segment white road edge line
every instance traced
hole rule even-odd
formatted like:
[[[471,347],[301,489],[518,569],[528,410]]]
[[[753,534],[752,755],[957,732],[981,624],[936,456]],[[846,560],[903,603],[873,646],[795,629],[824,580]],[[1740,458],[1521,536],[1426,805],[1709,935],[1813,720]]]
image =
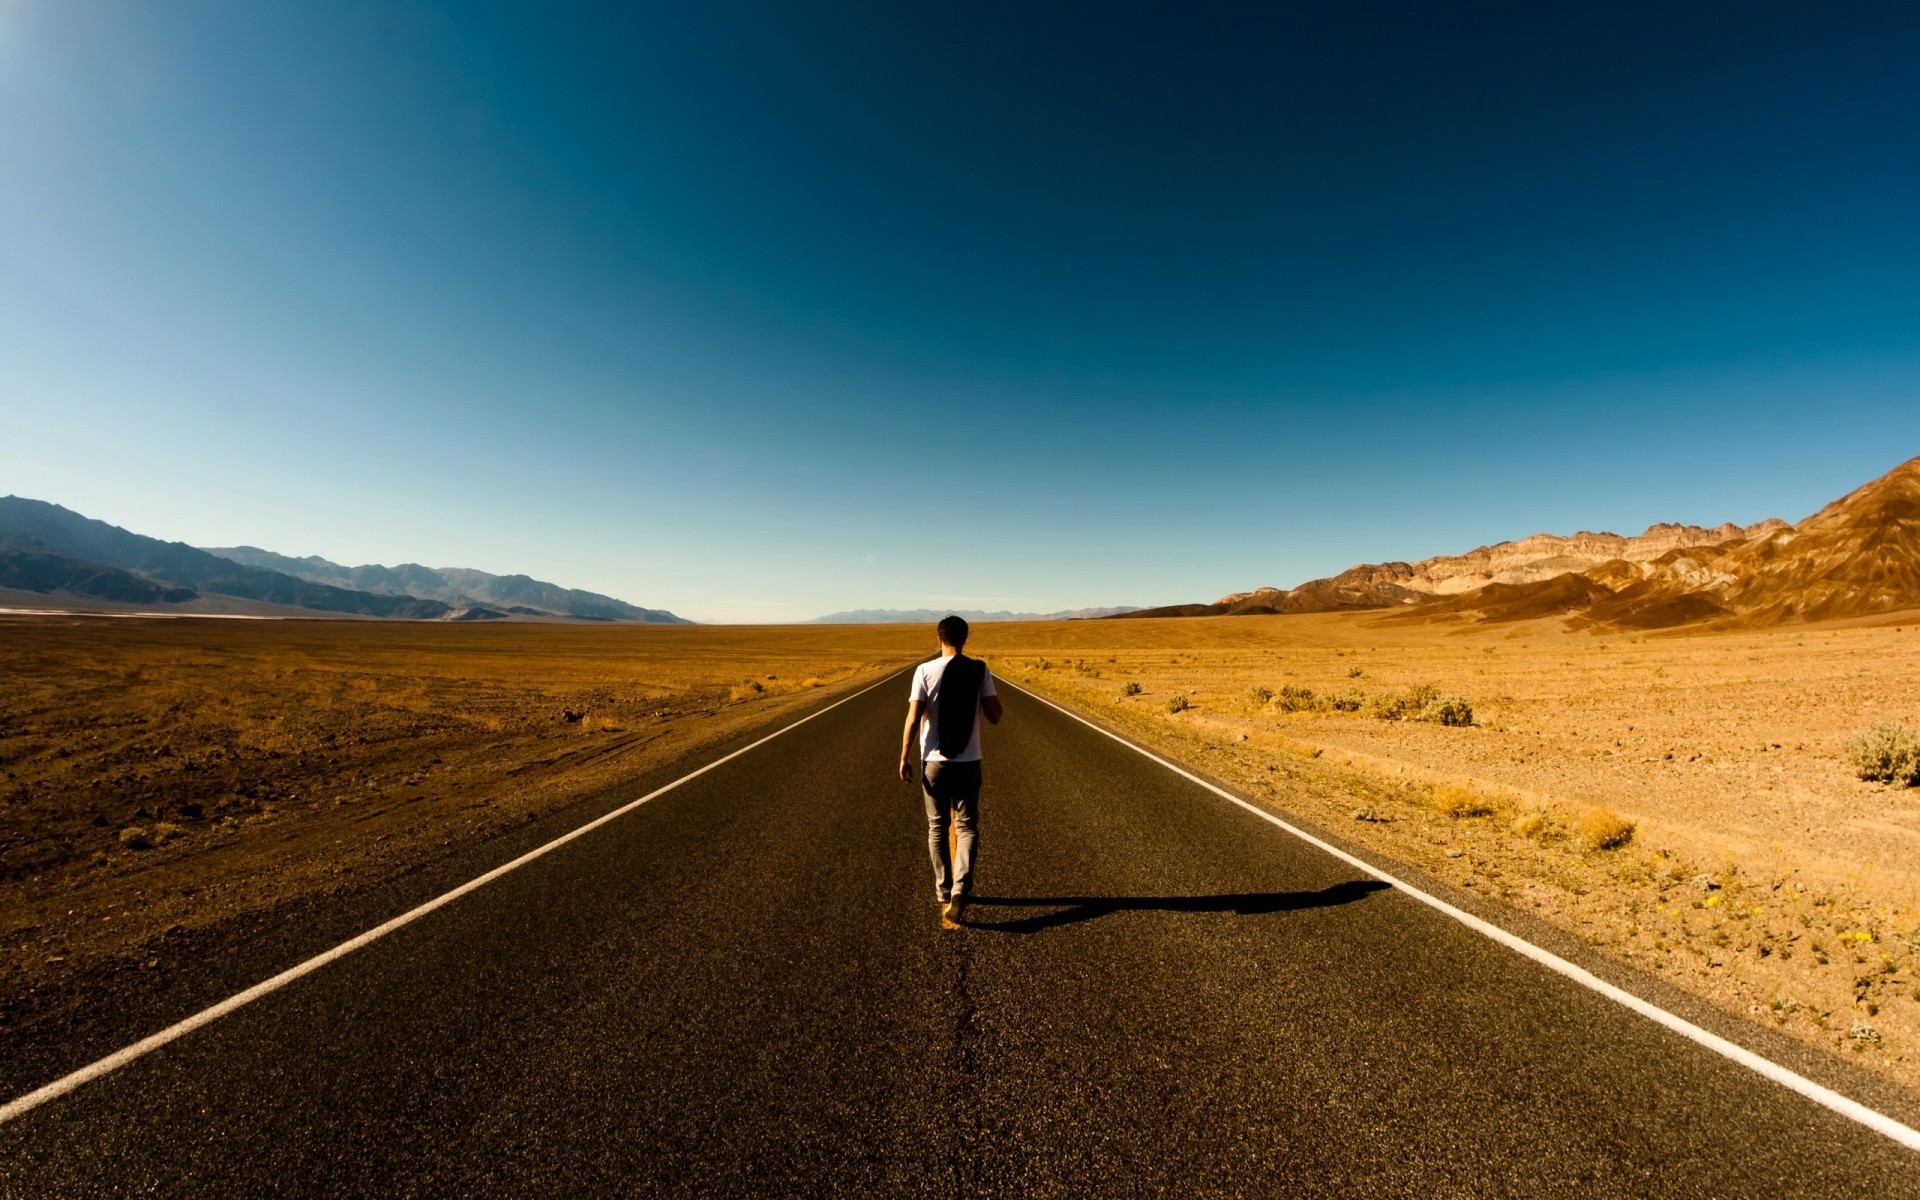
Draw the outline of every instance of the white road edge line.
[[[556,838],[418,906],[139,1041],[0,1106],[0,1124],[4,1124],[49,1101],[58,1098],[299,979],[391,933],[708,772],[763,745],[895,679],[901,672],[895,671],[872,684]]]
[[[1366,873],[1494,941],[1728,1059],[1910,1149],[1920,1151],[1920,1131],[1902,1123],[1711,1032],[1606,981],[1551,952],[1421,890],[1205,780],[1119,734],[1113,732],[1015,683],[1017,690],[1129,748],[1195,784],[1265,820],[1318,849]]]

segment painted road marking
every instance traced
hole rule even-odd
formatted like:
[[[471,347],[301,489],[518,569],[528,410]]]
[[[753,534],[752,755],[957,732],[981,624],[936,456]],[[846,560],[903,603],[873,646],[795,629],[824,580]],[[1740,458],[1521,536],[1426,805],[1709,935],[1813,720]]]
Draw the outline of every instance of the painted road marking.
[[[1016,684],[1017,690],[1127,747],[1197,785],[1263,819],[1328,854],[1356,868],[1504,946],[1690,1040],[1908,1148],[1920,1151],[1920,1131],[1847,1097],[1663,1009],[1522,938],[1419,889],[1376,866],[1298,828],[1283,819],[1207,781],[1126,738]]]
[[[363,933],[139,1041],[0,1106],[0,1125],[131,1063],[141,1057],[299,979],[391,933],[712,770],[759,747],[895,679],[897,671],[871,685],[595,819]]]

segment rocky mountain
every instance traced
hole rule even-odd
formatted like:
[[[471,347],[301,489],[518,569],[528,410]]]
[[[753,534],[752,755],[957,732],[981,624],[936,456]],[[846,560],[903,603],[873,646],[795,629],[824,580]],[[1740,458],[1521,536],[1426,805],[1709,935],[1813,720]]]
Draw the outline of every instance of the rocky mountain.
[[[59,594],[135,604],[176,604],[196,599],[199,593],[190,588],[158,584],[116,568],[60,554],[38,540],[23,534],[0,539],[0,587],[43,594]]]
[[[1826,506],[1797,525],[1705,548],[1673,551],[1638,571],[1638,579],[1616,570],[1619,582],[1584,614],[1589,620],[1648,628],[1700,619],[1758,627],[1796,621],[1866,616],[1920,607],[1920,458],[1915,458]]]
[[[0,499],[0,538],[30,538],[50,553],[95,568],[111,568],[168,589],[181,589],[318,612],[397,618],[439,618],[453,611],[446,603],[407,596],[385,596],[309,582],[273,571],[248,567],[183,544],[146,537],[43,501],[9,496]],[[67,588],[36,587],[27,590],[56,593]],[[177,603],[161,595],[160,603]]]
[[[207,552],[245,565],[271,570],[313,582],[391,596],[405,595],[440,601],[457,609],[489,609],[519,615],[562,616],[576,619],[676,624],[692,623],[667,611],[639,607],[608,596],[536,580],[523,574],[501,576],[469,568],[431,568],[411,563],[390,567],[376,564],[348,567],[317,556],[296,558],[249,546],[210,548]]]
[[[1144,610],[1133,616],[1232,615],[1392,608],[1393,619],[1507,621],[1562,615],[1574,624],[1652,629],[1695,623],[1754,625],[1866,615],[1920,607],[1920,458],[1913,459],[1827,506],[1795,526],[1775,518],[1748,526],[1655,525],[1636,537],[1584,532],[1567,537],[1545,534],[1412,563],[1365,564],[1291,589],[1263,588],[1222,597],[1217,602]]]
[[[918,609],[914,610],[855,610],[831,614],[813,619],[806,624],[858,624],[881,623],[905,624],[922,623],[931,624],[950,614],[960,616],[969,623],[1085,619],[1123,615],[1140,611],[1130,606],[1068,610],[1043,614],[1026,612]]]

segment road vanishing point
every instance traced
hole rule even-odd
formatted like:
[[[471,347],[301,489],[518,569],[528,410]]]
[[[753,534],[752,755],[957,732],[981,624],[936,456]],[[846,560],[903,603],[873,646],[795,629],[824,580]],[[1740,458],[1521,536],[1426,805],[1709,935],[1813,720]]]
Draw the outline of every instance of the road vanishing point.
[[[1397,887],[1018,689],[1003,686],[1006,720],[988,732],[979,875],[968,929],[943,932],[933,900],[918,791],[892,776],[907,688],[903,675],[395,881],[340,900],[59,1030],[20,1042],[1,1069],[0,1193],[9,1196],[777,1196],[1920,1197],[1920,1156],[1898,1139],[1915,1122],[1911,1098],[1765,1030],[1737,1024],[1518,915],[1476,912],[1644,998],[1869,1106],[1867,1119],[1837,1110],[1496,940],[1422,897],[1476,902],[1387,863]]]

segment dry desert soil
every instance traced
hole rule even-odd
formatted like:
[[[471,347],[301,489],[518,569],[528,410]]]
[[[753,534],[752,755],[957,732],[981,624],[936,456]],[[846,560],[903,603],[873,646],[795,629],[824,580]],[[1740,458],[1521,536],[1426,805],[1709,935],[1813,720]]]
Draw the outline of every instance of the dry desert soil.
[[[172,969],[183,955],[213,953],[225,939],[298,917],[303,905],[391,879],[823,698],[867,683],[928,650],[929,631],[894,627],[721,628],[677,626],[494,625],[310,620],[264,621],[12,616],[0,623],[0,889],[0,1030],[25,1026],[108,989],[122,972]]]
[[[1355,613],[979,625],[971,648],[1003,675],[1354,843],[1554,923],[1621,961],[1914,1087],[1920,1067],[1920,792],[1860,781],[1841,750],[1851,733],[1882,720],[1920,726],[1920,615],[1755,631],[1663,634],[1569,632],[1561,622],[1412,624]],[[0,618],[0,946],[0,1028],[23,1029],[130,972],[160,970],[337,895],[393,878],[931,653],[929,630],[918,626],[737,628],[118,619],[74,616]],[[1457,727],[1381,716],[1420,687],[1464,698],[1473,724]]]
[[[975,639],[998,673],[1357,844],[1548,920],[1609,954],[1756,1022],[1770,1024],[1912,1087],[1920,1085],[1920,791],[1859,780],[1842,749],[1857,730],[1889,720],[1920,729],[1920,611],[1876,619],[1731,632],[1610,633],[1569,631],[1559,619],[1510,624],[1414,624],[1365,613],[1124,620],[983,627]],[[1424,689],[1463,697],[1473,712],[1468,727],[1391,718],[1395,700]]]

